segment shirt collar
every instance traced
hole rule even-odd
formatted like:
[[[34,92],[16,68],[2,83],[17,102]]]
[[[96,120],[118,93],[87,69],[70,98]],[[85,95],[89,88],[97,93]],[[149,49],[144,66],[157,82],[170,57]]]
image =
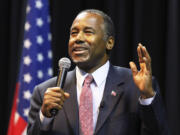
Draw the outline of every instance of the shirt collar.
[[[110,63],[108,60],[107,62],[95,71],[92,73],[93,78],[97,86],[99,87],[106,78],[109,70]],[[81,86],[82,86],[85,78],[85,77],[89,74],[85,72],[76,66],[76,75],[77,83]]]

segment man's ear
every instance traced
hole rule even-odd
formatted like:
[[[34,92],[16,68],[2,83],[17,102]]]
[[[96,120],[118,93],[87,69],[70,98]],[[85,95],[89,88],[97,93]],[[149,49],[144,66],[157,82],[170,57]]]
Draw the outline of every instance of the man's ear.
[[[106,46],[107,51],[108,50],[112,50],[114,46],[114,38],[111,36],[110,36],[107,41]]]

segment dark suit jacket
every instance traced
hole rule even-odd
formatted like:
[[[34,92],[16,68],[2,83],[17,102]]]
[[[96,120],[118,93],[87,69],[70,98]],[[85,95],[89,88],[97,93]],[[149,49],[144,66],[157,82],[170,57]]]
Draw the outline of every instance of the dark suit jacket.
[[[106,81],[105,88],[98,118],[96,126],[94,135],[167,135],[169,134],[164,110],[159,92],[159,88],[157,83],[153,78],[153,86],[157,93],[151,105],[147,106],[140,105],[138,101],[140,94],[138,89],[135,85],[133,81],[131,71],[125,68],[113,66],[111,65]],[[43,101],[43,97],[44,93],[48,87],[54,87],[56,83],[56,78],[53,78],[35,87],[35,89],[31,101],[31,108],[29,114],[28,135],[37,135],[41,134],[56,135],[79,135],[79,126],[78,107],[76,89],[76,79],[75,70],[68,72],[67,77],[65,83],[64,90],[70,94],[70,98],[65,101],[64,105],[62,110],[60,110],[53,120],[50,129],[47,131],[42,131],[39,116],[39,111]],[[116,96],[111,95],[112,90],[116,92]]]

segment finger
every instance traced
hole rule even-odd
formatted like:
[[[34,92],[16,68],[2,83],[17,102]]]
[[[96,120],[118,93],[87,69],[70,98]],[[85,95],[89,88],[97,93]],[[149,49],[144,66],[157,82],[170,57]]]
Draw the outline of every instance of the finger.
[[[61,104],[63,104],[65,100],[65,97],[58,98],[56,97],[50,97],[49,95],[44,98],[46,103],[52,103],[50,102]]]
[[[70,94],[66,92],[64,92],[64,95],[66,99],[70,97]]]
[[[139,59],[139,63],[142,63],[143,61],[142,53],[141,49],[142,47],[141,43],[139,43],[137,49],[137,51]]]
[[[133,76],[136,76],[138,72],[137,68],[134,62],[130,61],[132,62],[129,62],[130,67],[132,71]]]
[[[55,93],[47,93],[49,94],[45,93],[44,98],[46,100],[53,99],[57,101],[58,99],[58,101],[61,100],[64,102],[65,100],[65,96],[63,94],[59,93],[55,94],[57,93],[53,94]]]
[[[52,118],[51,110],[54,109],[61,110],[62,108],[62,106],[55,103],[54,103],[53,104],[52,103],[50,107],[49,105],[47,109],[46,107],[45,111],[42,110],[42,112],[45,116],[50,118],[51,116]]]
[[[143,60],[145,64],[143,66],[144,71],[147,71],[149,66],[149,65],[148,61],[146,57],[143,57]]]
[[[151,58],[145,46],[143,46],[142,50],[144,55],[143,59],[146,64],[146,66],[147,70],[151,71]]]
[[[58,109],[59,110],[63,108],[62,105],[60,105],[56,103],[51,103],[51,107],[50,105],[49,108],[46,110],[50,111],[52,109]]]
[[[48,95],[52,97],[60,98],[64,96],[64,93],[51,92],[47,92],[49,93],[45,93],[45,95]]]
[[[141,68],[141,72],[144,72],[147,69],[147,61],[144,61],[145,60],[144,57],[145,57],[145,55],[147,55],[147,54],[145,54],[146,52],[143,51],[147,51],[143,49],[146,49],[141,43],[139,43],[140,52],[141,52],[141,59],[139,60],[140,68]],[[148,69],[150,68],[148,67]],[[146,59],[147,60],[147,59]]]
[[[48,88],[46,91],[46,93],[51,92],[59,92],[60,90],[60,88],[58,87],[50,87],[52,88]]]
[[[42,113],[47,117],[51,117],[51,115],[50,110],[55,108],[55,109],[59,110],[62,109],[63,105],[64,104],[57,103],[53,101],[55,100],[45,100],[43,103],[43,105],[41,109]]]
[[[56,97],[63,99],[63,101],[68,98],[69,98],[70,94],[66,92],[64,92],[64,90],[58,87],[52,87],[54,88],[49,88],[47,89],[45,94],[48,94],[49,96]]]
[[[64,94],[64,90],[59,87],[50,87],[52,88],[48,88],[46,91],[46,93],[52,93],[56,94],[61,93],[63,96]]]
[[[151,62],[151,58],[145,46],[143,46],[142,49],[144,57],[146,57],[149,62]]]
[[[146,65],[145,68],[147,70],[151,73],[151,65],[145,56],[144,58],[143,56],[143,60],[144,60]]]
[[[49,92],[47,93],[45,93],[44,97],[46,100],[51,99],[55,99],[53,100],[59,99],[63,101],[65,101],[65,97],[63,93],[59,93]]]
[[[62,93],[62,95],[58,97],[54,97],[50,95],[47,96],[47,99],[51,99],[55,101],[53,102],[59,103],[59,101],[62,105],[64,103],[64,101],[70,97],[70,94],[66,92],[65,91],[63,95]],[[61,103],[62,101],[63,103]]]
[[[61,89],[62,90],[60,90],[63,95],[64,99],[66,99],[70,97],[70,94]]]

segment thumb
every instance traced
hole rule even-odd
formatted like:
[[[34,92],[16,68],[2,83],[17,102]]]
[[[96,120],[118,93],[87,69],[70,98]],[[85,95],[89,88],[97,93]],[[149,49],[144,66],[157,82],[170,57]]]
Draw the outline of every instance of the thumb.
[[[129,65],[132,71],[133,76],[135,76],[138,72],[137,68],[134,62],[130,61],[132,62],[129,62]]]

